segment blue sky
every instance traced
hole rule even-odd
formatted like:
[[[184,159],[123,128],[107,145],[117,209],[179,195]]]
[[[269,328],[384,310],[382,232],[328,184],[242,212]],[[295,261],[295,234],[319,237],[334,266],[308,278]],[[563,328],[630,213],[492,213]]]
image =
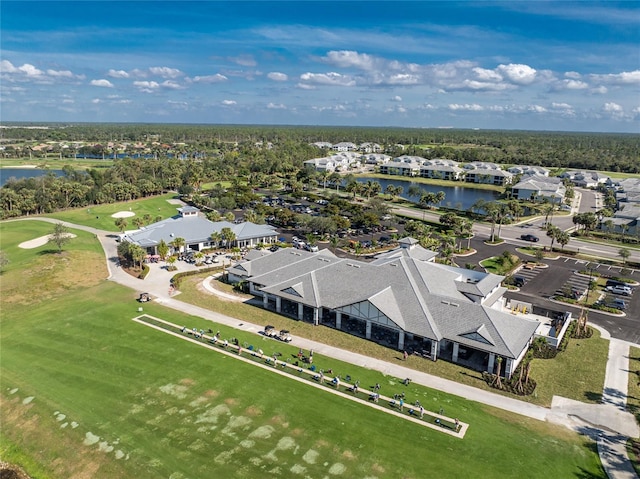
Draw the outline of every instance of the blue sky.
[[[640,132],[640,2],[400,2],[324,2],[302,1],[224,2],[114,1],[40,2],[3,0],[0,4],[0,120],[9,121],[215,123],[433,127]]]

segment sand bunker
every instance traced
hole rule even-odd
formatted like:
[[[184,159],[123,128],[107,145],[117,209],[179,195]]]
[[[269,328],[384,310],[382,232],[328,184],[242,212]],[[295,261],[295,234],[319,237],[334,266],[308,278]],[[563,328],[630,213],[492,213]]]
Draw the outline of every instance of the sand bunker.
[[[21,243],[17,246],[24,249],[31,249],[39,247],[47,244],[52,237],[52,235],[46,235],[35,239]],[[65,236],[69,238],[75,238],[77,235],[70,233],[66,233]]]
[[[131,211],[120,211],[111,215],[111,217],[116,218],[123,218],[135,216],[135,213]]]

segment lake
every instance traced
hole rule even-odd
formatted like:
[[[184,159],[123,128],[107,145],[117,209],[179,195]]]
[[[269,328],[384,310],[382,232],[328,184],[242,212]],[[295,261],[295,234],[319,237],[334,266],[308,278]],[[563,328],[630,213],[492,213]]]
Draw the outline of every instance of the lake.
[[[419,198],[407,196],[408,190],[412,185],[416,185],[425,193],[435,193],[442,190],[445,194],[445,199],[440,206],[449,208],[453,208],[461,210],[467,210],[480,199],[490,202],[497,200],[500,196],[500,193],[494,191],[471,188],[466,188],[462,186],[441,186],[391,179],[383,179],[367,177],[359,177],[355,179],[361,183],[365,183],[370,180],[380,183],[382,194],[388,185],[400,186],[403,187],[403,192],[400,197],[413,202],[417,203]]]
[[[13,177],[17,179],[30,178],[34,177],[43,176],[50,172],[57,176],[61,176],[64,174],[62,170],[56,169],[25,168],[0,168],[0,187],[6,183],[8,179]]]

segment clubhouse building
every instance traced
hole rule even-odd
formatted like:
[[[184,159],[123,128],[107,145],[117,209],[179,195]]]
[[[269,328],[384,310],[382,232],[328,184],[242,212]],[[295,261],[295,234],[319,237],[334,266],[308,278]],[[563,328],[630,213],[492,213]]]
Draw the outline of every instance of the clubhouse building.
[[[506,289],[501,286],[502,276],[434,263],[435,253],[419,246],[414,238],[404,238],[397,249],[378,255],[371,263],[339,258],[326,249],[315,254],[286,247],[275,252],[253,251],[228,270],[230,282],[247,282],[250,293],[262,299],[264,308],[301,320],[338,329],[392,348],[418,354],[433,360],[440,358],[476,369],[496,373],[498,366],[497,357],[502,358],[501,373],[508,377],[512,375],[536,335],[544,336],[540,321],[506,310],[503,295]]]
[[[222,238],[218,241],[213,241],[210,236],[214,233],[219,233],[225,228],[229,228],[234,233],[235,239],[229,247],[251,248],[261,244],[272,244],[278,241],[278,236],[274,227],[267,225],[261,225],[249,222],[233,223],[226,221],[213,222],[209,220],[200,213],[199,209],[192,206],[178,208],[179,214],[173,217],[152,224],[135,231],[127,233],[121,236],[121,240],[137,244],[145,249],[147,253],[153,255],[157,254],[157,247],[163,239],[168,246],[177,238],[185,239],[184,251],[199,251],[209,248],[215,248],[220,245]]]

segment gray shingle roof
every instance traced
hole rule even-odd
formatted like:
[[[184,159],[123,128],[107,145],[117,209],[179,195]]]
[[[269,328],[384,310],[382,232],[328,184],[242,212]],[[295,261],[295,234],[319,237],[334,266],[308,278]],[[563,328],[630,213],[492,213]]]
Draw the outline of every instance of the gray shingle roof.
[[[498,287],[502,277],[421,261],[403,254],[387,261],[367,263],[333,257],[325,257],[301,251],[284,249],[267,256],[238,265],[260,274],[251,274],[250,281],[263,286],[262,291],[311,306],[338,310],[367,300],[400,328],[412,334],[438,340],[445,338],[478,349],[513,358],[518,357],[536,330],[538,323],[484,306],[469,298],[468,294],[484,297],[493,296],[504,291]],[[475,283],[468,283],[470,277]]]

